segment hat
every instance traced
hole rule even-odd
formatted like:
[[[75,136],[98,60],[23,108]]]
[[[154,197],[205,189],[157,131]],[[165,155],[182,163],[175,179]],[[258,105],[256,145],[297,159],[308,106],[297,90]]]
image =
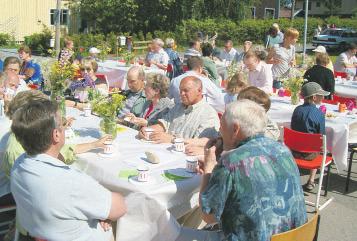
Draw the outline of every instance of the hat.
[[[97,54],[100,53],[100,50],[95,47],[93,47],[89,49],[89,53],[93,54]]]
[[[303,86],[301,90],[301,95],[305,98],[310,97],[316,95],[326,96],[330,95],[330,92],[324,91],[320,85],[318,83],[314,82],[309,82],[304,85]]]
[[[319,45],[319,46],[311,51],[321,53],[326,53],[326,48],[323,46]]]

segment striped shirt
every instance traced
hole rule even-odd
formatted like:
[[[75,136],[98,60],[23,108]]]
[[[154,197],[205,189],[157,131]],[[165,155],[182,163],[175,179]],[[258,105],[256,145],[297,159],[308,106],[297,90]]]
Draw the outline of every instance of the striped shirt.
[[[307,133],[318,133],[325,134],[325,117],[323,113],[313,104],[308,103],[304,103],[304,104],[297,107],[296,108],[293,113],[291,123],[291,128],[296,131]]]

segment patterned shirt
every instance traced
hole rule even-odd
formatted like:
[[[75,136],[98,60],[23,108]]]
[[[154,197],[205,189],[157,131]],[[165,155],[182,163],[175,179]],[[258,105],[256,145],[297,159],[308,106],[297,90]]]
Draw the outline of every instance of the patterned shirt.
[[[123,118],[127,115],[125,114],[131,113],[138,117],[145,111],[144,107],[146,100],[146,98],[144,90],[142,90],[138,92],[134,92],[130,90],[129,90],[125,92],[124,91],[125,98],[126,96],[125,106],[119,111],[118,116],[119,118]]]
[[[247,139],[236,148],[223,154],[213,171],[207,187],[201,195],[202,212],[209,214],[213,214],[220,223],[225,236],[224,240],[231,241],[269,241],[273,234],[284,232],[304,224],[307,220],[304,198],[301,186],[299,172],[290,151],[284,146],[273,140],[262,135],[258,135]]]
[[[324,114],[313,104],[305,103],[304,104],[297,107],[296,108],[293,113],[291,121],[291,128],[296,131],[307,133],[318,133],[325,134],[325,118]]]
[[[170,133],[174,134],[178,134],[184,138],[196,138],[207,137],[212,138],[217,137],[219,128],[219,119],[216,111],[207,103],[203,99],[201,101],[191,106],[187,107],[180,103],[176,104],[164,117],[163,119],[159,119],[159,122],[164,125],[165,129]]]
[[[295,46],[291,45],[288,49],[284,47],[280,44],[281,45],[276,45],[273,47],[276,54],[276,58],[280,61],[278,64],[273,64],[272,69],[273,78],[276,79],[283,77],[284,77],[288,74],[291,67],[290,63],[295,59]]]

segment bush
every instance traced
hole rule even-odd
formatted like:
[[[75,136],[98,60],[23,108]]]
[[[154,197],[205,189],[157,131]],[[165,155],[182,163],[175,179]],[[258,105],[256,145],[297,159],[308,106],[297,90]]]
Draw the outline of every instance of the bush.
[[[8,44],[11,40],[11,36],[9,34],[1,33],[0,34],[0,46],[4,46]]]
[[[42,32],[40,33],[36,33],[25,37],[25,44],[30,47],[33,53],[41,55],[49,55],[51,51],[48,51],[51,49],[50,44],[50,39],[52,38],[52,34],[50,30],[45,26]]]

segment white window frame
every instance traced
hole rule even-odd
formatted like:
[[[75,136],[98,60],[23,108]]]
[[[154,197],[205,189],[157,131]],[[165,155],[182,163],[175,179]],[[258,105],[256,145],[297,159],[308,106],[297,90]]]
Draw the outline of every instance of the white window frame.
[[[275,8],[265,8],[264,11],[264,18],[265,20],[267,16],[266,12],[267,14],[267,10],[273,10],[273,16],[272,14],[273,18],[271,19],[275,19]]]

